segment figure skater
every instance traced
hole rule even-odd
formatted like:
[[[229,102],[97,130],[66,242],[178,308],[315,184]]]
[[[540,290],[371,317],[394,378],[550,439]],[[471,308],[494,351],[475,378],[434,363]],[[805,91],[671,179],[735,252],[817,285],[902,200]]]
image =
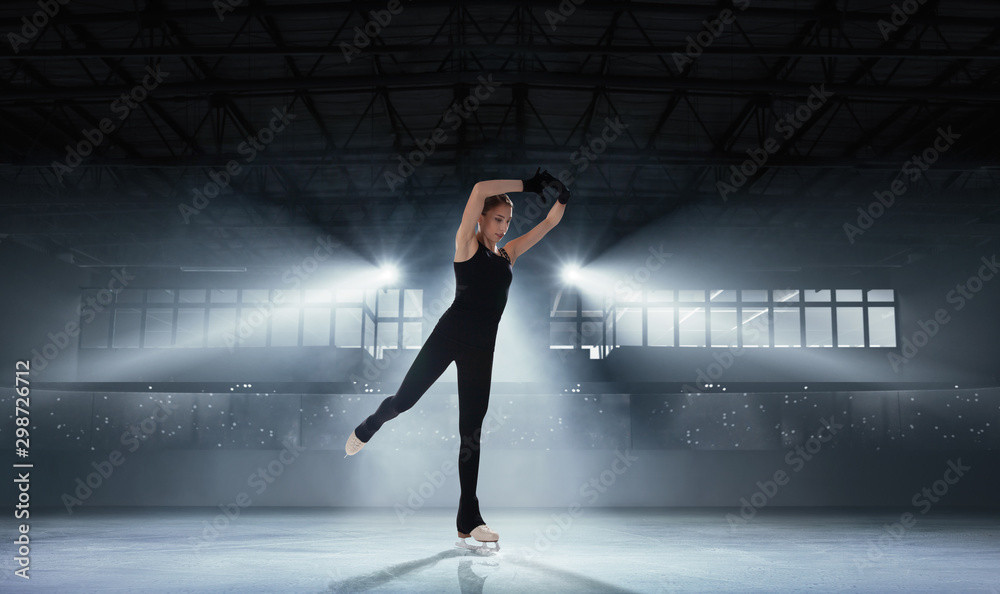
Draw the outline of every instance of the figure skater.
[[[493,542],[498,550],[498,533],[487,526],[481,515],[476,493],[480,455],[480,435],[489,400],[494,349],[498,325],[507,300],[514,262],[560,222],[570,195],[569,189],[546,171],[525,180],[494,180],[477,182],[472,190],[456,235],[454,265],[456,280],[456,298],[442,316],[418,353],[395,394],[384,399],[377,409],[353,431],[345,446],[346,455],[355,455],[386,422],[412,407],[454,360],[457,368],[460,446],[458,466],[461,492],[456,523],[460,546],[476,550],[484,549],[487,542]],[[502,249],[495,245],[507,234],[514,205],[505,192],[535,192],[545,201],[544,190],[549,186],[558,191],[558,198],[544,220],[523,235],[507,242]],[[470,537],[483,544],[478,547],[466,545],[464,539]]]

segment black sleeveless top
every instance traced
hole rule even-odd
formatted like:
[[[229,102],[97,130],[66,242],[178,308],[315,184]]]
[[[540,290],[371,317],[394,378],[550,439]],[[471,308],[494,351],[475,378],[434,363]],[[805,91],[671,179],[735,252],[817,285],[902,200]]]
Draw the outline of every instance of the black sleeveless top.
[[[509,287],[512,281],[512,264],[503,247],[499,249],[502,257],[494,253],[477,241],[479,247],[473,257],[463,262],[453,262],[456,276],[456,296],[450,307],[443,313],[434,330],[467,346],[494,351],[499,322],[507,301]]]

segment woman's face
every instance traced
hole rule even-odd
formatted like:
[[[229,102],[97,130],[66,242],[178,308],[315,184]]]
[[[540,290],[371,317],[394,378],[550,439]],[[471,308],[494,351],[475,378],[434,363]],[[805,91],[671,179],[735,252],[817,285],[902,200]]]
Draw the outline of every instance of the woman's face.
[[[485,215],[480,216],[479,222],[483,237],[495,242],[499,241],[507,232],[512,215],[512,208],[509,204],[504,203],[495,207]]]

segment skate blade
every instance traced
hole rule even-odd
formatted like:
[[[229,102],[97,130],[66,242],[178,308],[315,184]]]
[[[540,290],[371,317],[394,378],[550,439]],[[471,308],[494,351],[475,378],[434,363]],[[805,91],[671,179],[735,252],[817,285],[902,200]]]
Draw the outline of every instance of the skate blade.
[[[500,552],[499,541],[493,541],[493,547],[487,546],[491,543],[484,542],[477,545],[473,545],[466,542],[464,538],[455,543],[456,547],[470,550],[480,555],[494,555]]]

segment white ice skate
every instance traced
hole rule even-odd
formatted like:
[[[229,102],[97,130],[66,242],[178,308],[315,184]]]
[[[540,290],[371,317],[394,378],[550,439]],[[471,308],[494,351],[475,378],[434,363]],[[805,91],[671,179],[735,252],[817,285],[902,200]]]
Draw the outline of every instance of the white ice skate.
[[[353,430],[351,435],[348,439],[345,446],[345,451],[346,453],[345,458],[349,455],[354,455],[363,448],[366,443],[359,440]]]
[[[458,532],[458,538],[463,539],[456,542],[456,547],[470,549],[478,554],[490,555],[499,552],[499,534],[484,524],[477,527],[469,534]],[[482,544],[474,545],[467,543],[465,539],[470,537]],[[487,546],[490,542],[494,543],[493,547]]]

